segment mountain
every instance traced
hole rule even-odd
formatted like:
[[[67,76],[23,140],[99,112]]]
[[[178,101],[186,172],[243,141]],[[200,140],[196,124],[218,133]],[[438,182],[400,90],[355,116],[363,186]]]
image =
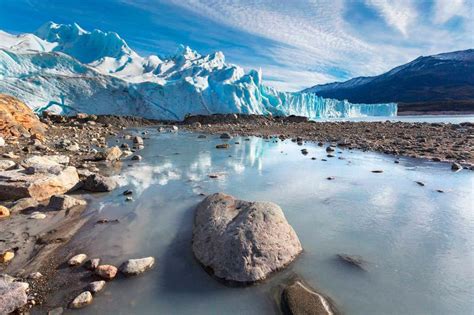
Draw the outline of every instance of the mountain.
[[[399,111],[474,111],[474,48],[469,50],[459,51],[418,58],[404,65],[395,68],[379,76],[367,77],[359,77],[343,82],[338,82],[314,86],[301,91],[307,93],[313,92],[320,96],[342,100],[346,99],[351,102],[360,103],[378,103],[395,102],[399,104]]]
[[[356,104],[321,97],[311,93],[294,93],[280,92],[263,84],[261,71],[251,70],[247,73],[239,66],[227,63],[222,52],[202,55],[188,47],[180,46],[172,56],[160,57],[154,55],[143,57],[133,51],[117,33],[97,30],[90,32],[75,24],[65,25],[48,22],[32,34],[13,35],[0,31],[0,92],[18,97],[37,112],[47,109],[66,114],[77,112],[100,114],[132,115],[158,119],[181,120],[188,114],[236,113],[271,115],[300,115],[312,118],[326,118],[382,115],[387,116],[396,115],[397,104]]]

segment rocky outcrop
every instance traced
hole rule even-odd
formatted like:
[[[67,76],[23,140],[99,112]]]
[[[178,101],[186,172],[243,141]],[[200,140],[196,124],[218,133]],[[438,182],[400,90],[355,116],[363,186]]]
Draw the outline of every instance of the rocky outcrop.
[[[48,209],[58,211],[63,210],[67,210],[77,206],[84,206],[88,203],[84,200],[79,199],[66,195],[53,195],[50,199],[48,206]]]
[[[43,165],[40,172],[37,168],[30,172],[26,170],[15,170],[5,171],[0,173],[0,200],[14,200],[31,197],[37,200],[44,200],[55,194],[62,194],[67,192],[74,188],[78,184],[79,180],[78,174],[75,167],[67,166],[63,166],[58,164],[43,168]]]
[[[11,138],[15,138],[25,134],[30,135],[38,134],[40,138],[44,133],[47,127],[42,123],[40,122],[38,118],[28,106],[14,97],[0,93],[0,136],[6,139]]]
[[[333,315],[338,314],[338,312],[327,297],[313,290],[301,282],[302,281],[295,281],[284,289],[282,295],[282,310],[285,315]]]
[[[108,192],[114,190],[117,186],[117,182],[113,179],[109,177],[103,176],[99,174],[94,173],[88,176],[87,176],[85,180],[84,181],[83,189],[92,192]]]
[[[232,282],[249,283],[265,279],[271,273],[283,268],[293,261],[303,249],[295,232],[286,219],[281,208],[276,204],[269,202],[249,202],[238,200],[231,196],[221,193],[216,193],[205,198],[198,206],[196,210],[193,232],[193,242],[192,246],[194,254],[203,266],[211,270],[216,277]]]
[[[14,278],[7,275],[0,275],[0,314],[8,314],[23,306],[27,303],[27,291],[29,287],[28,283],[20,282],[16,282]]]

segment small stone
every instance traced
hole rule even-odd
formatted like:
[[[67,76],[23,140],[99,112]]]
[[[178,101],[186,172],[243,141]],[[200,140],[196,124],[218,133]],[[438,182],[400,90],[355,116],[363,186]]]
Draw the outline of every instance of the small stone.
[[[92,303],[93,298],[91,292],[87,291],[83,292],[79,295],[71,302],[70,307],[74,309],[77,309],[82,308]]]
[[[232,137],[229,133],[225,132],[227,133],[223,133],[220,135],[220,139],[231,139]]]
[[[34,272],[30,274],[29,273],[28,278],[31,279],[36,280],[41,278],[42,277],[44,276],[39,272]]]
[[[0,263],[7,263],[11,261],[15,256],[14,252],[9,250],[10,251],[3,252],[5,253],[0,254]]]
[[[30,215],[29,219],[41,220],[46,218],[47,216],[43,213],[36,211],[34,212]]]
[[[439,193],[444,193],[444,191],[440,189],[435,190]]]
[[[336,178],[334,176],[331,176],[327,177],[327,180],[333,180]]]
[[[22,198],[17,201],[11,209],[11,212],[18,212],[33,208],[35,208],[39,205],[38,201],[33,198]]]
[[[178,131],[178,127],[176,125],[172,125],[174,126],[171,126],[171,130],[174,131]]]
[[[326,148],[326,152],[334,152],[335,150],[333,147],[329,146]]]
[[[6,218],[10,216],[10,212],[9,209],[3,206],[0,206],[0,219]]]
[[[192,127],[197,128],[201,128],[201,123],[199,122],[194,122],[192,125]]]
[[[129,202],[133,201],[133,198],[129,196],[127,197],[126,197],[125,201]]]
[[[338,313],[327,298],[321,294],[314,291],[299,281],[296,281],[285,288],[282,294],[282,303],[289,314],[298,315],[329,315],[338,314]]]
[[[356,267],[362,270],[366,270],[365,269],[364,267],[366,263],[361,256],[353,255],[342,254],[338,254],[337,257],[339,260],[345,263],[354,267]]]
[[[456,171],[461,170],[462,168],[462,167],[459,163],[453,162],[451,166],[451,170]]]
[[[204,139],[207,137],[204,135],[200,135],[199,134],[198,139]]]
[[[308,150],[306,149],[301,149],[301,153],[304,155],[307,155],[308,154]]]
[[[138,161],[142,160],[142,157],[139,155],[134,155],[131,159],[131,160]]]
[[[143,145],[144,143],[143,138],[139,137],[140,136],[135,136],[133,139],[133,143],[137,145]]]
[[[224,144],[220,144],[216,145],[216,148],[219,149],[227,149],[231,146],[229,144],[225,143]]]
[[[383,170],[373,170],[370,172],[375,173],[383,173]]]
[[[132,195],[134,193],[130,190],[125,190],[123,193],[123,195],[128,196],[128,195]]]
[[[100,280],[98,281],[94,281],[90,283],[89,282],[88,289],[89,291],[94,294],[99,292],[102,291],[105,286],[106,282],[104,280]]]
[[[65,310],[61,307],[58,307],[53,309],[49,311],[48,310],[48,315],[62,315],[64,311]]]
[[[76,266],[80,265],[87,259],[87,255],[82,253],[74,256],[70,259],[69,258],[68,264],[71,266]]]
[[[420,186],[424,186],[426,185],[422,182],[420,181],[415,181],[415,183],[416,183]]]
[[[106,280],[111,280],[115,277],[117,273],[117,269],[115,266],[109,265],[101,265],[97,267],[96,271],[95,271],[97,275]]]
[[[91,259],[86,262],[84,267],[89,270],[93,270],[97,269],[97,268],[100,264],[100,259],[98,258],[93,258],[95,259]]]
[[[145,257],[147,258],[131,259],[129,260],[124,263],[120,266],[120,271],[126,275],[128,276],[141,274],[142,273],[152,268],[156,260],[152,257]]]

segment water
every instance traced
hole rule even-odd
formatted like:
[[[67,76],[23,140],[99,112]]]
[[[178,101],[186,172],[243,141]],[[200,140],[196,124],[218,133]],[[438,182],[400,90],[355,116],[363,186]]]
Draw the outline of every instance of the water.
[[[204,140],[191,133],[160,133],[151,130],[140,162],[125,163],[121,187],[111,194],[92,200],[90,214],[100,211],[97,217],[120,218],[120,224],[97,225],[74,241],[89,245],[88,254],[102,258],[104,263],[119,264],[126,259],[152,255],[157,259],[156,267],[143,276],[127,279],[118,279],[107,284],[105,291],[96,297],[93,304],[81,311],[85,314],[273,314],[278,312],[276,301],[277,287],[288,278],[297,275],[334,300],[341,311],[347,314],[472,314],[474,310],[474,224],[473,199],[474,175],[471,171],[451,172],[450,165],[406,159],[395,165],[393,156],[345,150],[335,155],[346,159],[330,158],[325,162],[320,160],[326,156],[324,149],[309,143],[301,147],[289,141],[275,143],[257,138],[233,138],[229,150],[216,150],[214,145],[223,142],[213,135]],[[228,288],[209,276],[194,259],[191,250],[192,223],[195,205],[203,198],[198,193],[226,192],[242,199],[273,201],[282,207],[288,220],[300,238],[304,252],[289,268],[259,285],[246,288]],[[339,263],[334,257],[339,253],[362,255],[368,263],[367,272],[362,272]],[[121,192],[126,189],[134,190],[134,202],[125,202]],[[299,152],[304,147],[310,151],[306,157]],[[208,178],[211,173],[221,174],[219,179]],[[375,169],[385,170],[382,174],[371,173]],[[426,184],[423,188],[413,181],[422,181]],[[326,180],[327,176],[335,176],[335,180]]]
[[[408,116],[395,116],[385,117],[381,116],[379,117],[375,116],[365,117],[345,118],[335,119],[328,119],[324,121],[381,121],[408,122],[415,122],[438,123],[450,123],[457,124],[465,122],[474,122],[474,115],[410,115]]]

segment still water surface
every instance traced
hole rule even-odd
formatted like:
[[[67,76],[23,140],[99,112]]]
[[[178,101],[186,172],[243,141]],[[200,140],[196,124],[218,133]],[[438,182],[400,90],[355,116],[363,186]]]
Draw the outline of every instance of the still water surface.
[[[222,142],[214,135],[202,140],[192,133],[160,133],[150,128],[150,139],[145,140],[145,149],[140,152],[144,159],[139,162],[124,162],[124,171],[120,178],[123,186],[107,196],[92,201],[91,209],[99,209],[101,217],[121,219],[119,224],[100,225],[78,237],[79,241],[90,246],[89,255],[101,257],[104,263],[119,264],[127,258],[154,256],[157,260],[157,266],[145,275],[129,279],[118,279],[107,284],[106,290],[96,297],[92,305],[82,310],[83,314],[274,314],[279,311],[275,301],[276,288],[289,277],[297,275],[334,300],[341,311],[347,314],[472,314],[474,310],[474,216],[473,201],[474,173],[469,171],[451,172],[450,165],[402,158],[399,164],[394,164],[394,157],[358,151],[339,151],[325,162],[326,152],[312,143],[299,146],[289,141],[276,142],[255,138],[233,138],[229,150],[216,150],[215,145]],[[221,191],[246,200],[272,201],[280,205],[303,245],[304,253],[286,270],[259,285],[246,288],[228,288],[210,277],[192,257],[191,243],[194,208],[203,197],[198,195]],[[334,258],[337,253],[360,255],[368,262],[366,273],[340,263]],[[126,189],[134,190],[134,202],[125,202],[121,192]],[[304,147],[310,152],[306,157],[299,152]],[[218,179],[208,178],[211,173],[221,175]],[[418,186],[415,181],[424,181],[425,187]],[[371,173],[376,169],[383,169],[381,174]],[[334,176],[335,180],[327,180],[327,176]]]

